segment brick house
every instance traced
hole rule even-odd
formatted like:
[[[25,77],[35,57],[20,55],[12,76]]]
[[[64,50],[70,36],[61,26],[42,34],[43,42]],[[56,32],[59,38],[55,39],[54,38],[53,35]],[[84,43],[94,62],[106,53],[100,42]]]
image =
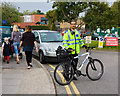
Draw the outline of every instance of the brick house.
[[[33,15],[26,15],[22,16],[24,20],[22,21],[24,22],[18,23],[17,22],[12,24],[17,25],[21,27],[21,28],[25,28],[25,26],[30,25],[42,25],[47,26],[48,25],[48,21],[47,18],[44,17],[47,15],[42,15],[37,14]]]

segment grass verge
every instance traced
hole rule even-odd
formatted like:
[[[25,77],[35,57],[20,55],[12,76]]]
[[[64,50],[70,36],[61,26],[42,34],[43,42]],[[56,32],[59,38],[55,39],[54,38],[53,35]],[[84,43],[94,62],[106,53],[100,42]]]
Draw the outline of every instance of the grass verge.
[[[106,42],[103,42],[103,48],[98,48],[99,41],[91,41],[91,44],[89,44],[90,47],[95,47],[97,51],[98,50],[103,51],[101,50],[106,51],[119,51],[120,53],[120,44],[119,42],[118,46],[106,46]],[[86,46],[88,46],[89,45],[84,42],[86,41],[84,39],[83,41]]]

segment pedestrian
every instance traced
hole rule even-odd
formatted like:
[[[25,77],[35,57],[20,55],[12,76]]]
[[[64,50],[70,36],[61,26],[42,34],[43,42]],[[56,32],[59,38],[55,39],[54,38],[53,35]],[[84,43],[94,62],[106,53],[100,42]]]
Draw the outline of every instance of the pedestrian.
[[[78,56],[78,55],[80,52],[80,47],[85,47],[85,48],[88,46],[85,46],[80,36],[80,32],[76,29],[76,21],[72,20],[74,21],[71,21],[70,25],[70,29],[68,29],[65,33],[64,31],[63,42],[63,47],[64,45],[65,49],[72,48],[73,50],[71,53],[71,54],[73,57]],[[75,65],[73,65],[75,72],[78,71],[76,69],[78,61],[78,57],[77,59],[74,59],[75,63]],[[78,80],[77,79],[74,75],[74,80]]]
[[[14,25],[13,28],[13,30],[11,38],[13,40],[14,52],[15,50],[17,64],[19,64],[19,51],[18,53],[19,49],[20,42],[21,36],[21,32],[19,30],[17,25]]]
[[[26,26],[25,29],[25,33],[23,33],[20,44],[19,48],[21,49],[22,44],[23,46],[23,51],[24,51],[26,56],[26,60],[28,67],[26,68],[30,69],[32,66],[32,53],[34,45],[35,43],[36,51],[37,52],[38,52],[37,43],[36,42],[35,35],[32,33],[31,26]]]
[[[9,39],[10,47],[9,51],[12,58],[13,58],[13,54],[14,50],[13,45],[13,40],[11,38]]]
[[[10,45],[9,40],[6,36],[4,39],[4,41],[2,45],[2,50],[4,58],[3,61],[4,63],[7,57],[7,64],[9,64],[9,58],[10,52],[9,51]]]

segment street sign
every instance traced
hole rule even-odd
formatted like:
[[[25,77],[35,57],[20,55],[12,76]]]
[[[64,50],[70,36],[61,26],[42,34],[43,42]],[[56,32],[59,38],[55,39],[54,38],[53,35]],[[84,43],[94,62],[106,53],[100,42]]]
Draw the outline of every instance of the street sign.
[[[86,42],[87,44],[91,43],[91,36],[86,36]]]
[[[2,20],[2,24],[7,24],[7,21],[6,20]]]
[[[118,46],[118,38],[114,37],[107,37],[106,40],[106,46]]]
[[[103,48],[103,38],[99,37],[99,41],[98,48]]]

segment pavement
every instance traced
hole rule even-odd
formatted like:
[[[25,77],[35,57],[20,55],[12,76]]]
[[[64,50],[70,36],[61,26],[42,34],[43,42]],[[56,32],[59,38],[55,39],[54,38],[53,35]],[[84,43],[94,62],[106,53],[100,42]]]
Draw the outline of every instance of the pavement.
[[[27,65],[26,62],[25,57],[24,55],[22,59],[20,59],[20,64],[16,64],[15,57],[15,55],[12,59],[10,56],[10,62],[8,65],[7,62],[2,62],[2,74],[0,76],[2,75],[2,92],[3,96],[5,94],[52,94],[56,95],[56,91],[55,88],[54,83],[49,72],[47,70],[40,62],[33,58],[32,59],[32,63],[33,67],[31,69],[27,69]]]

